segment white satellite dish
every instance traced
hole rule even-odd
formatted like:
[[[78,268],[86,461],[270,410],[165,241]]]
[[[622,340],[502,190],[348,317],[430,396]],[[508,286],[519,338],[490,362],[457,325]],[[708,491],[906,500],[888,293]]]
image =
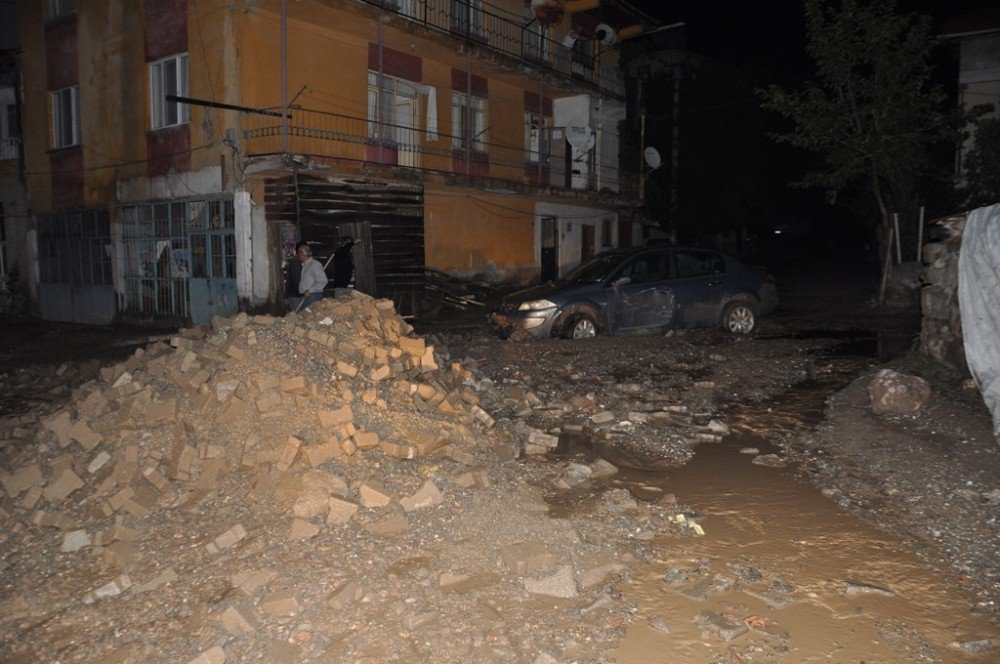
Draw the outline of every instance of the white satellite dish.
[[[553,25],[558,23],[562,20],[564,13],[564,8],[560,0],[532,0],[531,5],[535,19],[545,25]]]
[[[575,120],[567,123],[564,131],[567,142],[576,150],[580,152],[586,152],[592,149],[596,143],[596,137],[592,128],[584,122]]]
[[[595,28],[595,37],[605,46],[609,46],[613,44],[616,38],[616,32],[609,24],[601,23]]]
[[[571,29],[564,37],[561,42],[562,46],[568,49],[573,48],[575,42],[579,39],[579,35],[575,31]]]
[[[655,170],[662,165],[662,160],[661,156],[656,148],[650,146],[645,148],[643,155],[646,165],[650,167],[650,169]]]

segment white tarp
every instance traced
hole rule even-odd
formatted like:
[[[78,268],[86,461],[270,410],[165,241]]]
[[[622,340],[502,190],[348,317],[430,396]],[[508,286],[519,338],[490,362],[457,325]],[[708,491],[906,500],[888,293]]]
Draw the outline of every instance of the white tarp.
[[[993,419],[994,433],[1000,436],[1000,204],[970,211],[965,225],[959,257],[958,293],[965,352],[970,372],[977,383]]]

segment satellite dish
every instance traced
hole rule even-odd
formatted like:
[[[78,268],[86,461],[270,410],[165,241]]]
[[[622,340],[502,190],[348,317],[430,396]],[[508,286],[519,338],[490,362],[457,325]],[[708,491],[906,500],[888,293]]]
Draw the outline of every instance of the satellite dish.
[[[567,142],[576,150],[582,152],[586,152],[593,148],[596,143],[596,137],[592,128],[588,125],[582,122],[575,120],[567,124],[564,131]]]
[[[573,47],[575,43],[579,38],[578,33],[571,29],[564,37],[561,43],[563,47],[569,49]]]
[[[661,156],[656,148],[650,146],[645,148],[643,155],[645,163],[653,170],[659,168],[662,164],[662,160]]]
[[[601,23],[596,27],[595,32],[596,38],[605,46],[609,46],[616,40],[616,32],[609,24]]]
[[[564,13],[564,8],[560,0],[532,0],[531,5],[535,19],[545,25],[553,25],[558,23],[562,20]]]

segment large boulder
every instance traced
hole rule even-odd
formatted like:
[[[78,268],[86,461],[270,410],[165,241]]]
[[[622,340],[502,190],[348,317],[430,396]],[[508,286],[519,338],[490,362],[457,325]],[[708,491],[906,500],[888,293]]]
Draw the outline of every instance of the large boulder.
[[[889,369],[882,369],[877,373],[868,386],[872,411],[877,414],[908,415],[918,412],[927,402],[932,394],[932,390],[929,383],[920,377],[903,374]]]

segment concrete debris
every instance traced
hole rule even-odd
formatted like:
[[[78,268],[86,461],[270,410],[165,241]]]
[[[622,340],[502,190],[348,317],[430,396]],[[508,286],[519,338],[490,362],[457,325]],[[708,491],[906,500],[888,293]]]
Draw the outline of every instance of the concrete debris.
[[[888,369],[881,369],[870,382],[868,388],[872,411],[877,414],[898,415],[911,415],[920,411],[930,398],[932,391],[929,383],[921,377],[907,375]]]

